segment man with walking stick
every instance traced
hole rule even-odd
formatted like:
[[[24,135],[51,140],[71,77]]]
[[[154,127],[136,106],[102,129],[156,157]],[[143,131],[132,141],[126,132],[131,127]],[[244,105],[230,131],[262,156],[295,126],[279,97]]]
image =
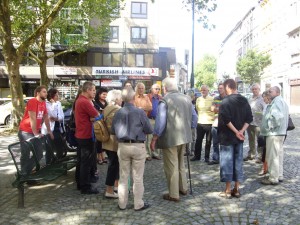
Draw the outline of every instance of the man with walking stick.
[[[163,199],[170,201],[179,202],[179,194],[186,195],[188,190],[187,183],[184,160],[184,156],[186,144],[192,142],[192,135],[191,131],[192,125],[197,123],[197,119],[193,114],[193,106],[189,97],[183,94],[178,92],[176,80],[168,77],[162,81],[163,89],[165,96],[159,103],[155,124],[153,136],[151,143],[151,150],[153,151],[156,147],[162,149],[163,157],[164,169],[167,181],[168,189],[169,193],[163,195]]]

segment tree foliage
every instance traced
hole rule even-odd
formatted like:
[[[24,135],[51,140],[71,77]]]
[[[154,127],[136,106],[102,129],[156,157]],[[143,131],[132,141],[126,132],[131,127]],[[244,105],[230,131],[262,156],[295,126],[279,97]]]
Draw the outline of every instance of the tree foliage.
[[[71,52],[76,52],[78,53],[86,51],[89,47],[103,42],[109,35],[109,25],[111,21],[119,16],[119,12],[121,8],[119,0],[93,0],[87,0],[83,1],[73,0],[69,0],[65,5],[65,6],[60,12],[54,23],[48,28],[51,38],[46,38],[47,33],[44,33],[29,50],[32,59],[40,65],[41,81],[41,85],[45,85],[48,86],[49,81],[46,68],[47,62],[48,59]],[[52,6],[48,4],[49,5],[42,5],[44,13],[40,13],[40,18],[45,18]],[[50,48],[51,54],[49,51]]]
[[[39,11],[40,9],[36,7],[37,1],[33,0],[0,0],[0,43],[2,47],[2,53],[4,57],[6,67],[8,72],[10,84],[10,90],[12,98],[13,110],[12,114],[13,116],[14,128],[18,127],[24,108],[23,93],[19,68],[20,63],[22,60],[25,52],[36,39],[40,38],[41,34],[44,34],[48,28],[53,22],[64,5],[67,0],[60,0],[42,1],[53,5],[46,18],[39,25],[35,26],[35,23],[31,23],[24,24],[24,20],[34,21],[35,16]],[[31,30],[25,34],[20,30]],[[37,17],[37,20],[41,20],[42,18]]]
[[[202,85],[208,85],[211,89],[217,80],[216,72],[217,70],[217,60],[214,56],[206,54],[196,65],[195,68],[195,76],[196,86],[199,87]]]
[[[236,64],[236,69],[237,73],[241,76],[241,80],[245,83],[248,84],[259,83],[261,79],[261,76],[263,72],[264,68],[265,68],[272,63],[270,55],[268,53],[267,55],[256,52],[258,51],[253,50],[249,50],[245,56],[240,58],[239,59]]]
[[[217,6],[217,0],[186,0],[182,0],[182,2],[184,6],[188,11],[192,11],[192,5],[193,1],[194,1],[195,6],[194,11],[195,13],[198,17],[197,21],[202,24],[204,28],[209,29],[215,28],[215,25],[211,24],[210,23],[208,14],[213,12],[216,10]]]

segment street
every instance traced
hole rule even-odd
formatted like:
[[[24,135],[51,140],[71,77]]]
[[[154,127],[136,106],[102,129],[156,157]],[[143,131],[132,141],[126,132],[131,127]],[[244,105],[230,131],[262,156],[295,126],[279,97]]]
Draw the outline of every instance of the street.
[[[276,186],[264,186],[258,181],[262,178],[257,175],[261,168],[261,164],[257,164],[253,161],[244,162],[245,181],[241,186],[241,198],[225,199],[221,198],[217,195],[224,189],[225,184],[220,182],[219,173],[219,165],[209,166],[202,161],[190,162],[191,170],[193,195],[181,196],[178,203],[163,200],[162,195],[168,190],[161,160],[153,160],[146,163],[144,178],[145,191],[144,198],[151,206],[148,210],[136,212],[132,209],[118,210],[118,200],[106,199],[104,196],[107,165],[98,165],[100,179],[95,185],[101,192],[97,195],[81,195],[74,182],[75,170],[68,171],[67,175],[51,182],[36,186],[25,186],[25,209],[17,209],[17,190],[11,186],[14,176],[15,169],[7,148],[8,144],[18,141],[16,135],[0,136],[0,224],[217,224],[289,224],[293,225],[300,224],[300,139],[299,135],[300,127],[300,114],[291,114],[296,129],[289,132],[284,145],[284,181]],[[244,144],[244,156],[248,150],[248,140]],[[132,190],[129,195],[129,205],[133,204]]]

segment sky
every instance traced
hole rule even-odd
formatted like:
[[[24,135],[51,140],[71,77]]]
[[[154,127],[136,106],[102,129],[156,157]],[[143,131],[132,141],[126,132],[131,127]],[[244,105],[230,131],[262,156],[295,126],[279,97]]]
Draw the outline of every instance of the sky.
[[[204,54],[210,54],[217,55],[222,42],[243,16],[247,13],[249,9],[257,3],[257,0],[217,0],[217,7],[216,11],[209,14],[209,20],[217,27],[211,31],[205,29],[196,21],[197,17],[195,13],[195,46],[194,50],[195,54],[195,64],[202,58]],[[162,47],[171,47],[176,48],[176,54],[177,62],[184,63],[184,55],[185,49],[189,49],[190,55],[190,59],[191,61],[192,33],[192,12],[189,12],[183,7],[182,0],[159,0],[159,45]]]

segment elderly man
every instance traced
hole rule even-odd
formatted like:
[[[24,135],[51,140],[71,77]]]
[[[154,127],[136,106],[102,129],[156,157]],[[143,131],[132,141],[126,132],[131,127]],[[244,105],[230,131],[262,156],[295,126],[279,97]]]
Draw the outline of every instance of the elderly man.
[[[139,83],[137,83],[135,90],[136,92],[134,100],[134,105],[139,108],[143,110],[146,114],[146,115],[152,111],[152,104],[149,98],[145,93],[144,95],[145,89],[145,85],[141,82]],[[152,159],[151,155],[147,151],[146,160],[151,161]],[[147,144],[146,142],[146,146],[147,148]],[[148,137],[147,138],[148,140]]]
[[[267,107],[262,119],[261,134],[262,136],[266,136],[266,160],[268,164],[269,179],[264,179],[260,182],[265,185],[275,185],[279,182],[283,181],[283,144],[287,129],[289,112],[288,106],[280,95],[280,89],[278,86],[274,86],[269,89],[269,91],[271,102]]]
[[[251,89],[253,94],[252,98],[250,98],[249,102],[251,109],[253,117],[253,120],[247,129],[248,136],[249,140],[249,148],[248,155],[244,160],[244,161],[253,160],[257,155],[257,159],[256,162],[259,163],[261,162],[262,150],[261,148],[258,148],[257,153],[256,155],[256,141],[258,138],[260,134],[260,129],[262,118],[263,110],[265,106],[265,104],[263,100],[263,98],[260,93],[260,85],[256,83],[252,85]]]
[[[128,180],[131,168],[132,170],[133,180],[134,208],[137,211],[147,209],[150,205],[143,201],[144,188],[143,179],[145,163],[146,151],[144,142],[147,134],[152,134],[152,127],[146,115],[142,109],[134,107],[134,98],[135,94],[132,88],[127,88],[122,91],[122,98],[125,103],[123,108],[122,108],[116,112],[112,122],[111,134],[115,134],[118,141],[118,154],[120,169],[120,176],[118,189],[119,201],[118,205],[120,210],[125,210],[128,200]]]
[[[212,160],[207,164],[210,165],[219,164],[219,148],[218,129],[218,119],[219,107],[222,101],[226,95],[225,92],[224,88],[223,83],[221,83],[218,85],[218,89],[219,95],[215,97],[211,109],[215,114],[214,123],[213,121],[212,130],[213,149],[213,153]]]
[[[159,102],[162,98],[162,97],[159,93],[161,89],[159,84],[153,84],[151,88],[151,93],[148,94],[148,96],[152,104],[152,110],[148,112],[148,114],[147,115],[152,126],[154,127],[156,117],[157,113],[157,110]],[[147,158],[150,157],[151,157],[154,159],[160,160],[160,149],[155,149],[152,153],[150,146],[152,138],[153,137],[150,133],[147,137]]]
[[[186,195],[187,193],[187,181],[184,160],[184,153],[186,144],[192,142],[192,136],[191,129],[193,124],[196,124],[197,118],[196,113],[189,97],[181,93],[179,93],[176,81],[172,78],[165,78],[162,82],[163,90],[166,95],[159,103],[158,108],[153,136],[151,144],[151,149],[153,150],[157,147],[162,149],[164,169],[168,185],[169,193],[162,195],[164,200],[179,202],[179,194]]]
[[[202,85],[200,90],[202,95],[202,96],[197,99],[196,102],[196,109],[198,112],[198,116],[197,135],[195,147],[195,154],[191,161],[196,161],[201,159],[202,145],[202,141],[203,143],[204,136],[206,136],[205,151],[205,156],[204,158],[206,163],[209,163],[210,151],[212,138],[211,129],[212,131],[212,126],[214,119],[214,113],[211,109],[212,103],[213,105],[214,98],[208,95],[209,91],[209,89],[207,85]]]

